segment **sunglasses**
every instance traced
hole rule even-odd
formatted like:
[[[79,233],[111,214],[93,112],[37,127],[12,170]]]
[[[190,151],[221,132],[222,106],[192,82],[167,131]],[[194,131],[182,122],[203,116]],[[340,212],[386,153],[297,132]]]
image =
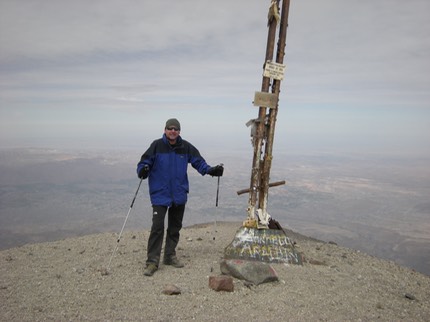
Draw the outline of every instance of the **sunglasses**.
[[[178,131],[180,130],[174,127],[169,127],[165,129],[168,129],[166,130],[173,131]]]

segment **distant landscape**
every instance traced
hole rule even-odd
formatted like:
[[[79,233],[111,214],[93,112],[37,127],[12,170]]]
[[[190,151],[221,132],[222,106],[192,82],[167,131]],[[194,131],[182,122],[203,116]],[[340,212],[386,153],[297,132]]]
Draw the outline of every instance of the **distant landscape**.
[[[269,195],[269,213],[285,227],[314,238],[335,242],[341,246],[353,248],[381,258],[392,260],[430,276],[430,175],[429,160],[424,158],[389,157],[381,158],[376,155],[296,154],[282,152],[275,155],[271,175],[271,181],[285,180],[287,185],[271,188]],[[134,170],[143,150],[121,149],[113,151],[83,151],[27,148],[27,149],[0,149],[0,250],[31,243],[48,241],[109,231],[119,233],[139,182]],[[202,177],[190,167],[189,174],[191,187],[184,225],[213,222],[215,227],[217,221],[241,221],[246,219],[247,194],[237,195],[238,190],[248,188],[252,155],[250,151],[238,151],[220,154],[213,151],[204,157],[213,165],[221,162],[225,164],[225,174],[220,183],[219,206],[215,207],[217,179],[208,176]],[[144,181],[126,225],[127,231],[150,228],[151,217],[147,185]]]

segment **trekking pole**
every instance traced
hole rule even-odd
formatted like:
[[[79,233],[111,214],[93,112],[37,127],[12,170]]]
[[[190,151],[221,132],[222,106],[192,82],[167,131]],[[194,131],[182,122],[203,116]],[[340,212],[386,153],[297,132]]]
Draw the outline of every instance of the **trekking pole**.
[[[133,206],[139,190],[142,182],[143,180],[143,178],[141,178],[137,189],[134,196],[124,222],[118,237],[116,246],[110,258],[109,263],[107,268],[107,272],[109,270],[111,263],[112,260],[119,246],[119,243],[124,229],[130,213]]]
[[[215,214],[214,229],[214,233],[213,240],[215,240],[215,236],[217,231],[217,216],[218,208],[219,192],[220,180],[220,176],[218,176],[217,179],[217,186],[216,197],[216,201],[215,205],[216,207]],[[220,163],[220,166],[223,166],[223,163]]]
[[[217,218],[218,208],[219,194],[220,178],[218,175],[217,179],[217,183],[216,200],[215,204],[216,208],[215,211],[214,228],[213,236],[213,240],[214,242],[216,238],[217,226]],[[213,264],[212,262],[210,269],[210,273],[214,271]],[[223,166],[223,162],[218,165]]]

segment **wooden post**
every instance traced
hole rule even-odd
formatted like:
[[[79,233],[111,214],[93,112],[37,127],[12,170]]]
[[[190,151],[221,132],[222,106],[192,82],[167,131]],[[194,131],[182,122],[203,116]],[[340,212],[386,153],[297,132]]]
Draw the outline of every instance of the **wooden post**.
[[[265,141],[266,133],[265,129],[266,125],[266,107],[259,107],[259,113],[256,126],[256,132],[253,138],[253,143],[254,151],[251,176],[249,193],[248,210],[248,217],[255,219],[255,208],[257,201],[257,195],[261,178],[261,170],[262,158],[261,160],[263,142]],[[269,17],[269,23],[265,62],[273,59],[277,25],[277,20]],[[269,92],[270,86],[270,78],[263,76],[261,91],[264,92]],[[276,4],[279,8],[279,0],[277,0]]]
[[[278,98],[278,105],[274,108],[269,110],[269,114],[267,124],[266,137],[265,152],[263,160],[262,172],[260,181],[259,200],[258,206],[263,210],[263,213],[267,211],[268,191],[269,187],[270,173],[273,156],[273,145],[276,119],[279,105],[279,97],[281,80],[273,79],[272,91]],[[286,38],[288,23],[288,19],[290,0],[283,0],[281,18],[278,41],[276,62],[282,64],[284,59],[285,52]]]
[[[254,220],[255,216],[256,210],[263,214],[267,214],[267,205],[270,173],[273,156],[273,145],[275,126],[279,103],[279,96],[281,80],[273,79],[272,88],[272,93],[275,94],[278,102],[275,108],[270,108],[263,106],[259,107],[258,119],[256,119],[256,131],[253,137],[253,143],[254,151],[248,201],[248,218]],[[280,0],[273,0],[271,7],[271,11],[277,14],[269,14],[268,19],[268,35],[266,49],[265,63],[273,61],[276,33],[278,21],[276,16],[279,11],[279,4]],[[276,62],[282,64],[285,53],[286,33],[288,23],[288,19],[290,0],[283,0],[282,5],[277,50]],[[271,78],[263,75],[261,92],[269,93]],[[273,9],[272,5],[277,7]]]

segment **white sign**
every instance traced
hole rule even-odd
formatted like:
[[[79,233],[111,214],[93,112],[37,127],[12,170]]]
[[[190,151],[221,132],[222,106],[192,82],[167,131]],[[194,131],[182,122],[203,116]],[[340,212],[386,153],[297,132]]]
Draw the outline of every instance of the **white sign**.
[[[264,69],[263,76],[271,78],[278,80],[283,80],[284,76],[284,73],[286,65],[269,61],[267,61]]]
[[[276,108],[278,103],[278,97],[276,94],[264,92],[255,92],[253,104],[255,106],[272,108]]]

